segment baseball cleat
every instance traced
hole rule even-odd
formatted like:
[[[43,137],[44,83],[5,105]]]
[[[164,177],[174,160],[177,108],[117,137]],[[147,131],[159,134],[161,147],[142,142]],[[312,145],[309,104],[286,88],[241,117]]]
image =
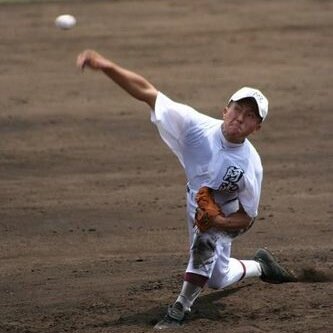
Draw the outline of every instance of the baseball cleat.
[[[185,315],[185,310],[184,312],[183,306],[180,302],[176,302],[176,303],[170,306],[169,307],[167,313],[164,318],[160,321],[154,326],[154,330],[158,330],[171,329],[177,328],[181,326]]]
[[[279,265],[276,260],[273,256],[268,250],[262,248],[258,249],[253,259],[259,263],[261,267],[262,271],[261,280],[265,282],[279,284],[277,283],[293,282],[297,282],[296,277],[292,274]]]

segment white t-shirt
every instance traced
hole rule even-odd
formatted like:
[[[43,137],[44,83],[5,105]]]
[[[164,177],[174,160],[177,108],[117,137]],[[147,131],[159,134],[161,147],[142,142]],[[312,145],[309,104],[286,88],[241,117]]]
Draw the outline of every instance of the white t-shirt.
[[[151,114],[151,120],[157,127],[161,137],[176,155],[185,171],[189,187],[196,191],[203,186],[207,186],[213,189],[215,198],[225,214],[229,203],[239,201],[248,215],[253,218],[257,216],[260,196],[263,170],[259,155],[247,138],[241,145],[228,142],[222,134],[221,126],[223,121],[201,114],[189,106],[174,102],[159,91],[155,105],[155,109]],[[233,212],[238,210],[239,206],[234,206]]]

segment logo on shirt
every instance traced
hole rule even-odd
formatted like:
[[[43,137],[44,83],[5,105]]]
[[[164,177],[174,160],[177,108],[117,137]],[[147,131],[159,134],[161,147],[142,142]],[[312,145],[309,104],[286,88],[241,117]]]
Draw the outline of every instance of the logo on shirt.
[[[219,188],[220,191],[234,192],[238,190],[239,188],[238,184],[237,184],[242,177],[244,173],[244,171],[243,170],[234,166],[229,166],[223,178],[223,181]]]

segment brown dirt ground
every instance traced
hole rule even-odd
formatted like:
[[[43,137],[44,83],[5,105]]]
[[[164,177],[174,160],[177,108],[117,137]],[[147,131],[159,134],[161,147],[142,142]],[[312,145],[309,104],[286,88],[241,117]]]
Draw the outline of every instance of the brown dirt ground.
[[[222,291],[206,290],[196,304],[183,332],[255,333],[260,332],[332,332],[332,315],[332,113],[331,104],[333,43],[332,2],[321,0],[243,1],[237,0],[125,1],[73,1],[44,3],[0,5],[0,80],[1,88],[0,111],[0,296],[0,332],[20,333],[99,332],[149,332],[178,293],[187,259],[187,234],[185,221],[184,175],[176,159],[161,141],[150,121],[146,106],[133,100],[99,73],[86,72],[83,76],[75,67],[76,55],[84,48],[94,48],[123,65],[143,74],[170,97],[191,105],[203,112],[217,117],[231,93],[243,85],[258,86],[270,98],[270,114],[261,132],[252,139],[261,154],[265,171],[260,214],[254,228],[234,243],[234,257],[250,258],[258,247],[269,247],[284,265],[299,275],[301,282],[281,285],[270,285],[257,280],[249,280]],[[70,31],[60,31],[53,26],[54,17],[67,11],[78,18],[78,25]]]

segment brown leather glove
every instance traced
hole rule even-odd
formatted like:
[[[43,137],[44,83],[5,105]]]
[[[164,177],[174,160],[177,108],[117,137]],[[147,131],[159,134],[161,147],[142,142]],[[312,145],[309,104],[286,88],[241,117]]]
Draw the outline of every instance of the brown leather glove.
[[[195,199],[198,205],[195,216],[195,223],[198,228],[201,232],[205,232],[212,227],[212,219],[218,215],[222,214],[220,208],[215,201],[212,193],[212,189],[207,187],[203,187],[199,189]]]

